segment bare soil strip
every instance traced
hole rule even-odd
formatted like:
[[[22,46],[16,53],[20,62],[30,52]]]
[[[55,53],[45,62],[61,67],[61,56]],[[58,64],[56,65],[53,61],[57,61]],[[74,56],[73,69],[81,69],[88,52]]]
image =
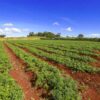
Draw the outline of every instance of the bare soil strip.
[[[94,52],[98,54],[100,54],[100,50],[95,50]]]
[[[98,61],[100,61],[100,57],[94,56],[96,55],[92,56],[94,55],[84,54],[80,53],[79,55],[84,56],[88,56],[97,60]]]
[[[94,56],[87,54],[79,53],[79,55],[83,56],[81,55],[86,56],[88,56],[97,60],[98,60],[98,63],[100,61],[100,57]],[[41,50],[52,54],[52,53],[56,53],[55,52],[51,52],[50,50],[50,52],[46,50],[42,49],[38,47],[36,48]],[[100,54],[100,51],[94,51],[94,53]],[[66,50],[61,50],[64,51]],[[50,46],[50,48],[51,48],[51,47]],[[59,50],[60,50],[60,49],[59,48]]]
[[[95,100],[100,100],[100,74],[91,74],[83,72],[73,72],[71,69],[64,65],[56,63],[56,62],[48,60],[47,58],[43,57],[40,56],[35,54],[35,53],[30,52],[30,50],[26,48],[21,48],[20,46],[21,49],[25,51],[25,52],[30,54],[42,60],[43,61],[49,62],[47,63],[56,67],[60,70],[64,72],[65,74],[69,74],[73,79],[77,80],[80,84],[85,84],[83,85],[88,86],[87,90],[85,90],[84,94],[82,91],[83,95],[83,100],[89,100],[88,98],[90,98],[90,100]]]
[[[100,58],[94,57],[95,56],[91,56],[89,57],[93,58],[97,60],[96,62],[89,63],[91,66],[100,68]],[[44,52],[52,54],[57,54],[57,53],[46,50],[38,47],[37,49],[38,49]],[[86,56],[87,56],[87,55],[83,55]],[[88,56],[89,56],[90,55],[88,55]]]
[[[9,72],[11,76],[12,76],[22,89],[24,93],[24,100],[40,100],[40,99],[37,94],[37,91],[36,90],[32,88],[30,80],[31,79],[31,75],[33,74],[25,73],[24,68],[28,65],[22,61],[24,60],[22,60],[16,56],[14,52],[5,44],[4,43],[5,50],[8,55],[10,61],[13,66],[13,68],[9,71],[11,72]]]

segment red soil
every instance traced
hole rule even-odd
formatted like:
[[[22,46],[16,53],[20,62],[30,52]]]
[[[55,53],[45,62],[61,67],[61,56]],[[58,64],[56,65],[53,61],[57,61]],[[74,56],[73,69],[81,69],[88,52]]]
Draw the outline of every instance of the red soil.
[[[10,73],[10,74],[16,81],[22,89],[24,93],[24,100],[40,100],[39,96],[38,98],[37,91],[33,88],[32,88],[30,80],[33,75],[31,72],[25,73],[24,68],[28,65],[22,61],[24,60],[22,60],[16,56],[14,52],[5,44],[5,46],[4,44],[5,50],[8,55],[10,61],[13,66],[13,67],[9,73]]]
[[[89,63],[91,66],[100,68],[100,58],[98,57],[92,56],[90,56],[98,61],[90,63]],[[55,55],[55,52],[52,52],[38,47],[37,49],[38,49],[45,52],[52,54],[54,53]],[[86,56],[85,53],[84,55]],[[89,55],[88,54],[88,56],[89,56]]]
[[[89,88],[86,90],[85,91],[83,94],[83,100],[100,100],[100,98],[99,97],[95,97],[97,96],[96,92]]]
[[[89,64],[92,66],[94,66],[100,68],[100,61],[96,62],[93,62]]]
[[[100,54],[100,50],[95,50],[94,52],[98,54]]]
[[[79,55],[84,56],[90,56],[92,58],[97,59],[95,60],[100,61],[100,57],[98,57],[94,55],[89,55],[80,53]]]
[[[29,53],[38,58],[49,63],[49,64],[54,66],[58,68],[58,69],[62,71],[66,74],[69,74],[72,78],[76,80],[81,84],[85,84],[85,86],[88,86],[88,89],[83,92],[82,93],[83,100],[88,100],[89,97],[90,99],[91,100],[100,100],[100,74],[91,74],[84,72],[74,72],[69,68],[66,66],[61,64],[57,64],[57,63],[53,61],[49,61],[48,59],[35,54],[35,53],[30,52],[27,48],[22,48],[25,52]]]

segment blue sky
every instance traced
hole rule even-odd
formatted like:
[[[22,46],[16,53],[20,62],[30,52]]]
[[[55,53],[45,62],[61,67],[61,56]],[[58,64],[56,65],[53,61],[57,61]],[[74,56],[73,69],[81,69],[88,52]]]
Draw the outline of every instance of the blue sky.
[[[62,33],[63,36],[69,35],[70,36],[76,36],[80,33],[82,33],[86,36],[96,37],[100,37],[100,0],[0,0],[0,34],[4,33],[8,35],[6,36],[25,36],[31,31],[37,32],[40,31],[49,31],[57,33],[59,32]]]

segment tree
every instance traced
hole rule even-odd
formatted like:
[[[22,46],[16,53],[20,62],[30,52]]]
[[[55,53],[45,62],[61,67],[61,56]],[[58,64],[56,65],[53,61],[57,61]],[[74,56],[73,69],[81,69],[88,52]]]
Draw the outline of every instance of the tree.
[[[79,34],[78,37],[79,38],[84,38],[84,35],[83,34]]]
[[[43,33],[41,32],[39,32],[35,35],[39,36],[43,36]]]
[[[3,38],[7,35],[2,34],[1,33],[0,38]]]
[[[30,32],[28,36],[27,34],[27,37],[35,36],[39,36],[49,38],[60,38],[61,33],[54,34],[53,32],[37,32],[39,33]]]
[[[34,32],[30,32],[28,36],[26,37],[34,36],[35,35]]]
[[[55,36],[58,38],[62,37],[61,36],[61,33],[57,33]]]

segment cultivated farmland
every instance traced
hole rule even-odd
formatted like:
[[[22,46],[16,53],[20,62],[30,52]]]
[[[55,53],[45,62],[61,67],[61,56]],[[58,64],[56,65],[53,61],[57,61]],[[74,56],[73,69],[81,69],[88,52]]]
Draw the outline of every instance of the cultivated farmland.
[[[78,41],[56,40],[9,40],[5,41],[0,41],[0,100],[100,100],[100,43],[98,42]]]

